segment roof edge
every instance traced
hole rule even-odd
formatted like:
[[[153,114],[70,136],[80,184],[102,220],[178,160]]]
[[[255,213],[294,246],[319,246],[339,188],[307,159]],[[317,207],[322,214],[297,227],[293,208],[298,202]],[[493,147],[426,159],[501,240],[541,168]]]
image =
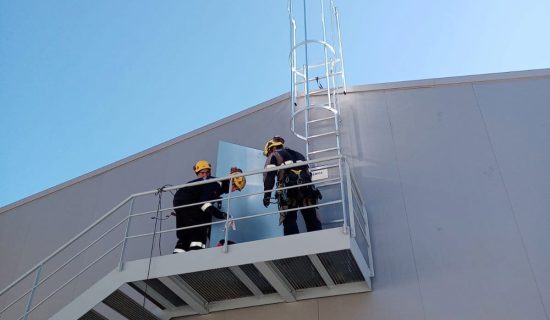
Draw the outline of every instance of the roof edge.
[[[76,184],[93,177],[104,173],[131,162],[147,156],[161,150],[210,130],[212,130],[225,124],[269,107],[284,100],[289,99],[290,93],[285,93],[276,97],[236,113],[199,128],[198,128],[162,143],[154,146],[132,155],[69,180],[24,198],[0,208],[0,215],[25,204]]]
[[[398,89],[407,89],[426,88],[444,85],[449,85],[465,83],[469,83],[490,82],[529,78],[539,78],[550,77],[550,68],[545,69],[537,69],[517,71],[494,73],[471,75],[416,80],[412,80],[374,84],[359,85],[348,87],[347,93]]]
[[[0,214],[4,213],[25,204],[83,181],[89,178],[102,174],[128,163],[139,159],[180,142],[223,125],[230,122],[269,107],[290,97],[290,93],[287,92],[276,97],[214,122],[142,151],[67,181],[12,203],[0,208]],[[550,77],[550,68],[546,69],[539,69],[472,75],[416,80],[383,83],[375,84],[359,85],[348,87],[347,93],[398,89],[405,89],[426,88],[445,85],[499,81],[528,78],[537,78]]]

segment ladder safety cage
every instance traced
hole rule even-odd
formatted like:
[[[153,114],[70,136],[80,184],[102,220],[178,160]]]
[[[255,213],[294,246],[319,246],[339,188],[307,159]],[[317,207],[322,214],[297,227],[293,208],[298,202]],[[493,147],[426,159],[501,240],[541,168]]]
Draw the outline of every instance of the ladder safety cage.
[[[306,156],[308,160],[315,158],[333,155],[341,155],[340,134],[340,109],[338,95],[346,93],[346,87],[342,43],[338,10],[333,0],[319,0],[317,5],[314,1],[302,0],[302,6],[294,5],[294,0],[289,0],[288,5],[290,28],[291,47],[289,58],[291,73],[291,131],[299,138],[305,142]],[[331,27],[327,28],[326,17],[330,17]],[[319,20],[315,18],[319,12]]]
[[[207,201],[176,207],[171,205],[159,207],[155,210],[145,210],[137,213],[138,199],[146,199],[154,205],[157,198],[150,199],[160,191],[166,192],[192,186],[232,179],[241,176],[249,177],[255,175],[262,175],[267,172],[307,165],[330,170],[331,174],[313,182],[296,186],[276,187],[271,190],[275,192],[313,184],[326,195],[318,204],[299,208],[319,208],[321,219],[325,224],[323,229],[328,226],[339,227],[352,238],[361,238],[360,242],[367,244],[361,249],[368,266],[368,274],[365,278],[374,276],[366,207],[346,161],[342,156],[331,156],[277,167],[240,173],[221,177],[133,194],[124,200],[8,286],[0,292],[0,319],[8,319],[27,320],[34,313],[35,317],[44,318],[39,307],[59,303],[59,299],[52,299],[64,288],[84,275],[95,275],[91,268],[100,263],[107,273],[113,270],[125,272],[125,264],[129,261],[153,257],[153,250],[149,250],[157,240],[160,250],[154,257],[161,255],[160,248],[160,236],[167,233],[204,226],[225,225],[224,244],[220,250],[230,255],[227,245],[231,232],[240,232],[231,230],[228,226],[232,208],[231,202],[256,197],[261,198],[265,191],[236,193],[230,189],[227,196],[221,200],[226,202],[227,219],[188,227],[157,230],[155,225],[153,232],[143,232],[143,225],[135,231],[131,227],[141,224],[133,221],[142,218],[153,219],[180,208],[203,204]],[[278,210],[269,207],[267,212],[251,212],[245,216],[231,218],[237,222],[272,215],[297,209]],[[128,252],[128,243],[138,239],[144,239],[151,245],[142,247],[139,253],[134,252],[130,259]],[[56,278],[55,286],[61,283],[57,288],[47,281],[53,277]],[[79,242],[87,243],[76,249],[70,246]],[[92,242],[83,241],[88,237],[98,235]],[[99,249],[95,245],[107,239]],[[310,257],[314,263],[318,263],[315,257]],[[64,295],[65,300],[75,298]],[[81,261],[84,256],[88,258],[85,262]],[[116,217],[118,211],[122,217]],[[105,232],[97,232],[100,225],[100,230]],[[43,292],[37,292],[43,287]]]

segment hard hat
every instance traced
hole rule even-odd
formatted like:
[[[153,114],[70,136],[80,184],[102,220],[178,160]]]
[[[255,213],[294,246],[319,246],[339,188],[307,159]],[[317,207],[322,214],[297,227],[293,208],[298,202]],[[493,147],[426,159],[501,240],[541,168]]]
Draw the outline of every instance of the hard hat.
[[[284,146],[284,144],[285,140],[281,137],[277,136],[274,136],[274,137],[267,141],[264,147],[263,155],[267,157],[268,154],[270,149],[273,147],[280,146]]]
[[[234,177],[232,180],[234,186],[240,191],[246,186],[246,179],[244,176],[240,176],[238,177]],[[229,175],[235,175],[239,174],[239,172],[234,172]]]
[[[210,163],[205,160],[199,160],[193,167],[194,172],[197,174],[200,173],[198,172],[204,169],[208,169],[211,170],[211,166]]]

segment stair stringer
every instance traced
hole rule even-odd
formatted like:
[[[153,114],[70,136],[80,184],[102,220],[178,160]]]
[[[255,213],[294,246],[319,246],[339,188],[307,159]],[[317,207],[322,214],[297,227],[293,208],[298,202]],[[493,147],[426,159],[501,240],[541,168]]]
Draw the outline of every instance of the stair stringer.
[[[334,228],[318,231],[236,244],[228,247],[229,251],[225,254],[221,247],[153,257],[150,263],[148,258],[126,262],[122,271],[116,268],[89,288],[50,318],[50,320],[60,320],[77,319],[83,315],[120,287],[126,283],[147,279],[167,277],[180,274],[275,260],[335,251],[351,249],[354,245],[354,240],[340,228]],[[359,292],[370,291],[370,280],[367,287],[362,285],[351,291]],[[267,296],[265,303],[283,302],[282,300]],[[209,309],[213,312],[217,310],[214,303]],[[298,299],[311,298],[308,294]],[[366,267],[365,274],[367,279],[368,267]],[[183,315],[180,310],[178,316]],[[197,313],[192,311],[187,314]],[[166,316],[171,316],[168,311]]]

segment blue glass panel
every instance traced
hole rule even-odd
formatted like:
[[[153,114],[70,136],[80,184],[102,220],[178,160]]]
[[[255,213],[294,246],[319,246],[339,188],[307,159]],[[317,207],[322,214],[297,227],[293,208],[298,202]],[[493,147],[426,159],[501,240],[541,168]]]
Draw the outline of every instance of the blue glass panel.
[[[265,158],[261,150],[251,148],[221,141],[219,141],[218,154],[216,170],[216,175],[220,177],[228,174],[231,167],[236,166],[240,168],[244,171],[249,171],[262,169],[265,162]],[[281,236],[283,235],[282,228],[278,224],[278,213],[275,214],[237,221],[235,232],[231,228],[229,234],[229,239],[238,243]],[[263,197],[261,194],[237,198],[232,198],[234,197],[263,191],[263,179],[262,175],[256,175],[252,176],[247,176],[247,183],[245,189],[241,192],[237,191],[231,194],[230,211],[233,217],[243,217],[278,210],[275,204],[266,209],[261,202]],[[212,229],[211,238],[211,246],[216,246],[219,240],[224,238],[223,225],[214,225]],[[227,211],[228,202],[226,193],[221,210]]]

